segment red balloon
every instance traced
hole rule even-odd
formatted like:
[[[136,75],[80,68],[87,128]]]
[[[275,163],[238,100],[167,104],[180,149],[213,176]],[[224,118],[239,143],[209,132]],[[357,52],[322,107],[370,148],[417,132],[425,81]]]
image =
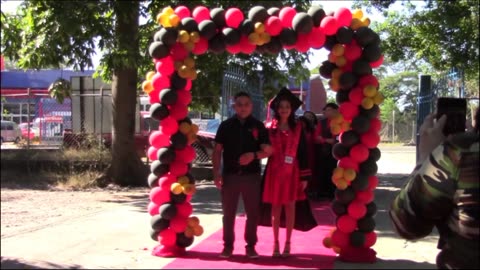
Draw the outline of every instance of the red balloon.
[[[184,89],[182,90],[189,91],[190,91],[192,87],[192,80],[188,79],[186,81],[186,85]]]
[[[321,49],[324,44],[326,40],[326,36],[323,31],[320,27],[313,27],[311,32],[308,35],[308,41],[310,46],[315,49]]]
[[[153,147],[155,146],[150,146],[147,151],[147,155],[150,161],[158,160],[157,159],[157,154],[158,148]]]
[[[378,186],[379,180],[377,176],[369,176],[368,179],[369,183],[368,188],[368,190],[374,191],[373,190]]]
[[[192,51],[193,54],[200,55],[206,53],[208,50],[208,40],[203,37],[200,37],[199,41],[196,43]]]
[[[365,241],[363,246],[367,248],[372,247],[376,242],[377,238],[377,234],[373,231],[365,234]]]
[[[188,194],[187,196],[186,194],[186,202],[190,202],[193,196],[192,194]]]
[[[147,207],[149,214],[152,216],[159,214],[159,205],[156,204],[152,201],[150,201]]]
[[[349,204],[349,205],[347,209],[348,213],[351,217],[355,219],[359,219],[366,215],[367,210],[366,205],[362,203],[355,200]]]
[[[193,210],[193,206],[188,202],[182,202],[184,203],[177,204],[177,216],[184,217],[188,217],[192,214]]]
[[[169,135],[168,135],[161,131],[153,131],[149,136],[149,144],[157,149],[168,146],[170,144],[169,139]]]
[[[170,222],[170,228],[177,233],[184,232],[187,226],[187,217],[183,217],[179,215],[178,215],[171,219]],[[178,207],[177,208],[178,210]]]
[[[356,229],[357,225],[357,223],[355,219],[348,215],[342,215],[337,221],[337,228],[342,232],[347,234],[352,232]]]
[[[155,90],[159,91],[166,88],[169,88],[171,84],[170,83],[170,79],[167,75],[156,72],[152,78],[152,84]]]
[[[227,45],[226,47],[226,51],[230,53],[231,54],[237,54],[241,52],[241,47],[240,43],[236,43],[238,44],[231,45]]]
[[[384,60],[384,56],[382,54],[381,57],[377,60],[373,62],[371,62],[369,63],[372,68],[376,68],[382,65],[382,64]]]
[[[266,20],[265,25],[265,31],[271,35],[269,36],[275,36],[279,35],[283,27],[281,20],[276,16],[271,16]]]
[[[371,74],[360,77],[358,84],[358,86],[362,87],[362,88],[367,85],[372,85],[376,87],[380,86],[379,85],[378,79],[373,75]]]
[[[354,161],[349,156],[341,158],[338,162],[338,167],[341,167],[345,169],[349,168],[354,169],[357,173],[359,170],[359,164]]]
[[[343,7],[340,7],[334,14],[334,16],[337,21],[339,26],[350,26],[350,24],[352,20],[352,15],[351,11],[347,8]]]
[[[171,228],[167,228],[167,229],[161,231],[158,236],[158,240],[162,246],[174,246],[176,243],[176,232],[172,229]]]
[[[354,61],[361,57],[362,53],[363,52],[361,47],[359,45],[355,44],[349,44],[345,46],[344,54],[343,55],[347,61],[353,62]]]
[[[369,190],[365,190],[361,191],[358,191],[356,194],[356,200],[361,203],[366,204],[367,204],[373,201],[374,199],[374,195],[373,191]]]
[[[298,36],[297,42],[295,45],[295,47],[299,52],[303,53],[307,52],[310,48],[308,34],[299,33]]]
[[[160,121],[160,123],[159,130],[164,134],[169,136],[177,132],[178,130],[178,122],[173,117],[169,116]]]
[[[192,95],[190,91],[180,90],[178,90],[177,93],[177,103],[181,104],[179,105],[184,105],[186,106],[190,104],[192,100]]]
[[[158,72],[163,75],[169,76],[172,75],[175,70],[174,66],[174,62],[171,56],[168,56],[156,62],[155,66],[157,71]]]
[[[173,59],[173,60],[178,61],[182,61],[188,56],[188,52],[184,46],[184,45],[178,42],[172,46],[170,52]]]
[[[163,176],[159,179],[158,184],[162,189],[170,190],[171,185],[177,181],[177,177],[169,173]]]
[[[348,101],[340,104],[339,109],[339,111],[342,115],[345,120],[351,120],[356,117],[359,113],[359,107],[353,103],[349,101]]]
[[[382,125],[381,121],[377,118],[373,118],[370,123],[370,129],[372,132],[376,132],[378,133],[381,129]]]
[[[197,23],[197,24],[205,20],[209,20],[210,18],[210,12],[208,8],[204,6],[198,6],[196,7],[195,7],[192,13],[193,18],[194,18]]]
[[[369,148],[376,148],[380,141],[380,137],[378,133],[371,130],[361,135],[361,140],[362,144],[363,144]]]
[[[164,203],[169,201],[170,199],[170,190],[168,189],[164,189],[160,187],[155,187],[151,189],[149,194],[150,200],[151,201],[158,205],[162,205]]]
[[[283,27],[290,28],[292,27],[292,23],[293,19],[297,13],[297,12],[294,8],[290,7],[284,7],[280,10],[279,15],[279,19],[281,20]]]
[[[159,97],[160,89],[158,90],[155,89],[147,95],[149,95],[149,102],[150,104],[159,103],[160,101]]]
[[[195,159],[196,155],[195,149],[191,146],[186,146],[185,148],[180,150],[176,150],[176,160],[186,163],[190,163],[191,162]]]
[[[341,248],[342,249],[349,246],[350,241],[349,238],[349,234],[344,233],[339,230],[336,230],[332,235],[331,239],[333,245]]]
[[[187,117],[188,115],[188,108],[186,105],[180,104],[177,102],[174,106],[170,106],[170,110],[169,115],[175,119],[176,120],[181,120]],[[177,126],[178,128],[178,123]]]
[[[241,23],[242,23],[244,19],[244,15],[242,11],[239,9],[234,7],[227,9],[227,11],[225,13],[226,25],[232,28],[238,28]]]
[[[361,104],[363,99],[366,96],[364,96],[362,88],[358,87],[354,87],[349,93],[349,98],[350,102],[357,106]]]
[[[327,35],[334,35],[337,31],[339,27],[337,21],[334,17],[330,16],[327,16],[323,18],[320,24],[320,27],[325,31],[323,32]]]
[[[361,144],[357,144],[350,149],[350,157],[355,161],[359,163],[360,163],[368,159],[369,154],[369,150],[365,145]]]
[[[191,16],[190,11],[187,6],[177,6],[174,11],[178,15],[180,19],[186,18]]]
[[[182,176],[188,173],[188,166],[186,163],[176,160],[170,164],[170,173],[175,176]]]
[[[256,49],[256,45],[250,43],[247,36],[246,35],[242,35],[239,44],[240,42],[241,48],[241,52],[245,54],[252,54]]]
[[[344,72],[351,72],[353,69],[353,62],[347,61],[345,65],[340,69]]]

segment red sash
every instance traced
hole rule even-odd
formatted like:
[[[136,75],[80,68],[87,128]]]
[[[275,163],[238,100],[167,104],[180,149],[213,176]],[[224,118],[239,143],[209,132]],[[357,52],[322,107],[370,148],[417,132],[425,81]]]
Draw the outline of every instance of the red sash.
[[[282,140],[282,131],[278,127],[278,123],[276,119],[274,119],[268,129],[269,131],[270,141],[273,148],[272,161],[270,165],[272,166],[270,171],[282,177],[291,177],[292,175],[300,139],[301,131],[301,127],[300,123],[297,123],[294,130],[290,130],[286,131],[288,137],[286,145],[283,145]]]

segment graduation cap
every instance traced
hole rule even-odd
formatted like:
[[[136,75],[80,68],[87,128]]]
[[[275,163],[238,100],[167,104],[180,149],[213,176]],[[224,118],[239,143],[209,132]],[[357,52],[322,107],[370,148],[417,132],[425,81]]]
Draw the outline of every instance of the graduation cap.
[[[299,98],[288,89],[285,87],[283,87],[271,101],[270,104],[270,108],[275,111],[279,104],[281,100],[287,100],[291,103],[292,112],[295,112],[303,103]]]

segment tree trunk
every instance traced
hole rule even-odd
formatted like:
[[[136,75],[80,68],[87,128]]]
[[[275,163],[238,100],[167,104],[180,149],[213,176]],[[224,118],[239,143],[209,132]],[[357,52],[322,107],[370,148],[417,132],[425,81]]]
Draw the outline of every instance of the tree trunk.
[[[116,17],[115,33],[117,57],[123,59],[116,59],[113,72],[112,87],[112,116],[113,120],[112,133],[112,158],[111,165],[107,172],[107,178],[114,183],[123,186],[131,186],[146,185],[146,179],[148,175],[148,169],[142,162],[136,152],[134,139],[135,129],[137,90],[137,65],[139,54],[139,41],[138,37],[139,27],[139,2],[135,1],[114,1],[114,10]]]

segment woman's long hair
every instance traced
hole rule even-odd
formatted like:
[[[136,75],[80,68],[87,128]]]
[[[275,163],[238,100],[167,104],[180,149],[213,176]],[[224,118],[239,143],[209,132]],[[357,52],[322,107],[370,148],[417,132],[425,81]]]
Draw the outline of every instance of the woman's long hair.
[[[295,113],[293,110],[292,103],[287,99],[281,99],[276,105],[274,112],[274,119],[275,119],[279,122],[280,120],[280,116],[278,112],[278,109],[281,101],[285,100],[289,102],[291,106],[292,109],[290,114],[288,118],[288,124],[290,129],[293,130],[295,129],[296,124]]]

